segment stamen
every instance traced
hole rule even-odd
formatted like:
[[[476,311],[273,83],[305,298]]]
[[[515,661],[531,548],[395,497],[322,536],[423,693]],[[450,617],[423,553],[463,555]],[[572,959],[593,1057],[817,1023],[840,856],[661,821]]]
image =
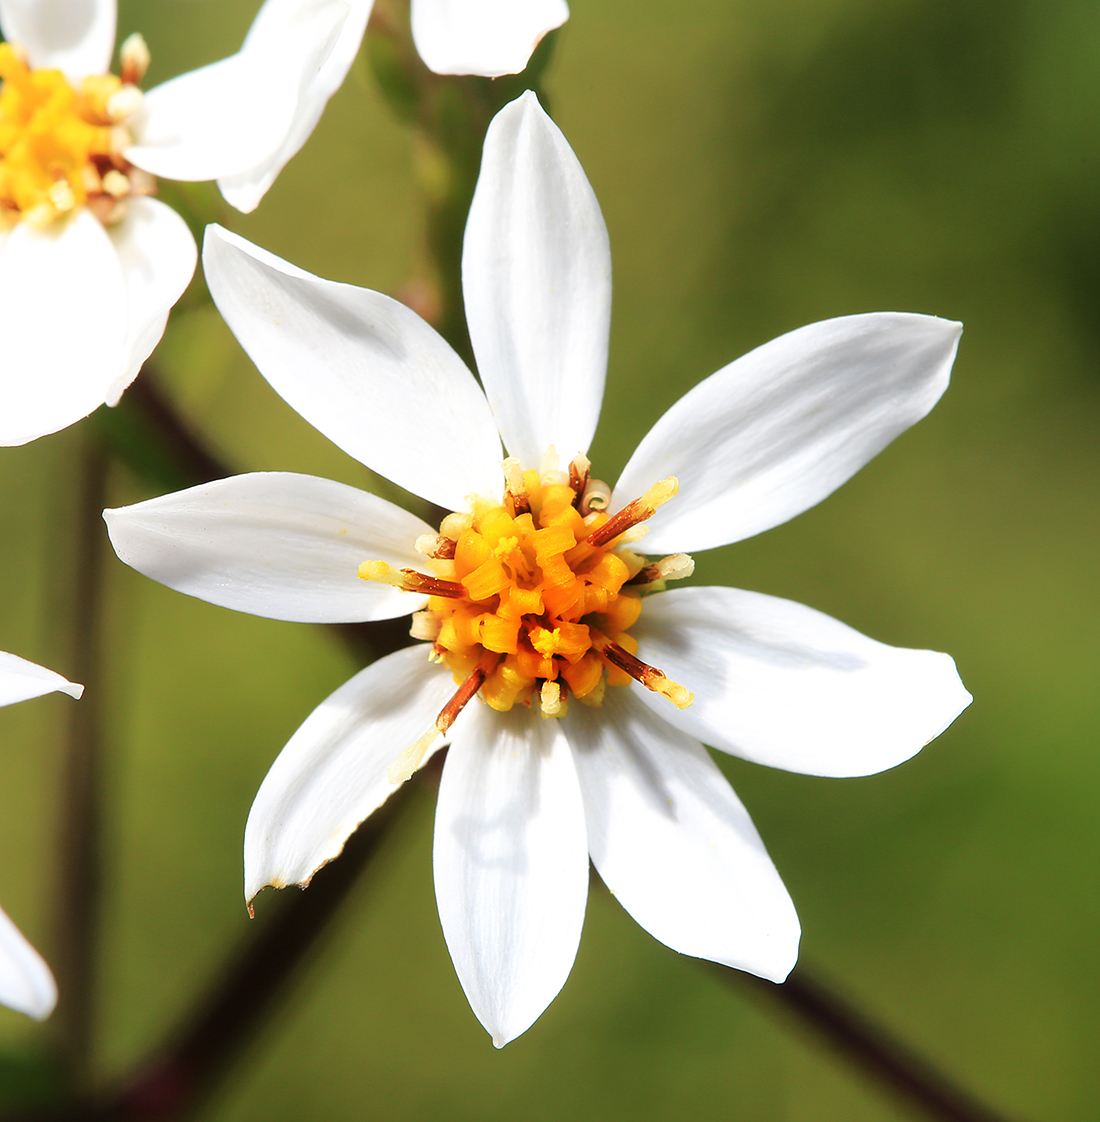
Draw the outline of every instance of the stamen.
[[[463,708],[477,693],[500,660],[500,655],[486,652],[475,669],[461,685],[436,718],[435,724],[396,758],[387,768],[387,776],[392,784],[400,784],[408,780],[416,771],[428,750],[437,738],[447,732]]]
[[[434,642],[438,638],[442,628],[442,619],[437,615],[429,611],[414,612],[411,617],[410,636],[416,639]]]
[[[540,693],[540,700],[541,714],[543,718],[559,718],[564,717],[567,711],[567,698],[560,684],[556,681],[543,681]]]
[[[358,574],[361,579],[387,584],[404,591],[456,599],[465,597],[468,593],[461,583],[419,573],[411,569],[394,570],[387,564],[378,560],[364,561],[359,568]]]
[[[668,556],[655,563],[649,565],[640,570],[636,575],[625,583],[631,585],[645,585],[660,581],[684,579],[691,576],[694,571],[694,560],[688,555],[682,553]]]
[[[593,512],[605,512],[610,505],[612,495],[610,486],[600,479],[590,479],[586,485],[580,503],[580,513],[585,516]]]
[[[453,559],[455,555],[456,541],[443,535],[423,534],[416,539],[415,548],[418,552],[427,556],[432,559],[447,560]]]
[[[624,671],[648,689],[663,696],[680,709],[684,709],[691,705],[695,695],[670,679],[661,671],[642,662],[600,632],[591,628],[592,645],[609,663]]]
[[[585,491],[590,474],[591,466],[590,462],[584,454],[578,453],[569,464],[569,483],[575,494],[574,505],[579,507]],[[582,510],[582,515],[586,512]]]
[[[510,512],[513,517],[518,517],[532,510],[524,481],[524,473],[518,458],[509,457],[503,463],[506,484],[505,497],[505,506],[510,508]]]
[[[110,96],[106,103],[106,113],[111,122],[117,124],[126,120],[141,108],[143,97],[142,91],[132,84],[124,84],[120,89]]]
[[[676,494],[679,486],[676,477],[670,477],[655,484],[640,498],[633,501],[616,514],[602,527],[589,536],[588,542],[591,546],[598,547],[606,544],[638,524],[652,517],[656,510]]]
[[[120,50],[120,76],[123,83],[137,85],[141,80],[149,68],[151,57],[147,44],[140,33],[132,33],[122,44]]]

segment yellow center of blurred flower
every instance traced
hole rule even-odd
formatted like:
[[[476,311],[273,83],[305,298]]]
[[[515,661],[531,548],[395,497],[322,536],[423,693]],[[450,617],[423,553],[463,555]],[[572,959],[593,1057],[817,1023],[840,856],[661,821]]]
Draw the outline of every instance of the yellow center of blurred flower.
[[[520,471],[517,461],[506,461],[507,489],[502,503],[476,498],[471,513],[446,516],[436,537],[421,538],[416,547],[431,559],[432,575],[392,568],[380,561],[364,561],[359,576],[430,596],[427,610],[414,615],[413,636],[433,641],[432,657],[450,670],[459,689],[432,728],[395,763],[390,776],[395,782],[410,775],[435,737],[447,730],[463,706],[477,693],[497,711],[537,704],[543,717],[563,717],[571,696],[588,705],[600,705],[606,687],[638,682],[685,709],[694,695],[635,657],[637,643],[628,632],[643,610],[643,594],[668,579],[691,575],[692,560],[680,554],[653,564],[625,547],[645,531],[638,526],[678,491],[675,477],[659,483],[611,518],[604,512],[610,498],[607,486],[588,478],[588,462],[579,456],[568,472]]]
[[[58,69],[31,70],[19,49],[6,42],[0,45],[0,210],[0,229],[10,228],[21,220],[41,228],[85,205],[106,224],[120,218],[120,202],[131,195],[150,194],[154,188],[153,178],[128,163],[121,154],[133,141],[125,123],[141,104],[141,92],[132,81],[108,74],[85,77],[78,92]],[[145,45],[131,38],[123,48],[123,77],[132,78],[143,65],[134,66],[134,53]]]

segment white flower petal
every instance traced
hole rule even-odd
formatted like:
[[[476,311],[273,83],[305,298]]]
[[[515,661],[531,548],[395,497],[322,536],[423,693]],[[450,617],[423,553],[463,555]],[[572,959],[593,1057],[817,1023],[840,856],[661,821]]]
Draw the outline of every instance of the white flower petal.
[[[638,702],[635,688],[609,688],[601,709],[574,704],[566,720],[566,734],[573,749],[586,809],[590,854],[605,884],[635,920],[661,942],[681,953],[720,962],[780,983],[796,962],[800,929],[794,906],[745,808],[702,745],[665,723]]]
[[[499,501],[503,488],[500,442],[484,396],[469,371],[447,343],[409,308],[379,293],[314,277],[217,226],[208,227],[204,248],[204,268],[213,298],[236,337],[273,388],[314,427],[361,462],[410,491],[451,510],[464,510],[471,492]]]
[[[564,463],[577,453],[587,451],[598,420],[606,372],[611,292],[610,252],[606,228],[595,195],[572,149],[530,91],[499,111],[487,131],[481,169],[466,229],[462,264],[464,296],[471,339],[485,390],[508,450],[527,467],[538,467],[549,444],[554,444]]]
[[[242,475],[202,485],[104,513],[113,546],[120,559],[142,573],[174,589],[218,605],[270,618],[304,622],[353,622],[397,617],[425,606],[426,598],[357,577],[361,561],[379,559],[396,568],[422,566],[424,558],[413,550],[417,536],[434,532],[421,520],[381,498],[337,482],[306,475],[272,472]]]
[[[302,70],[297,109],[288,133],[279,149],[254,167],[236,175],[219,178],[218,185],[227,201],[242,212],[248,213],[256,207],[283,167],[300,149],[311,134],[331,97],[341,85],[357,54],[374,0],[351,0],[348,14],[335,45],[318,71]],[[287,27],[299,16],[303,0],[266,0],[253,23],[245,40],[242,51],[266,51],[279,42]]]
[[[567,21],[570,12],[564,0],[413,0],[411,13],[412,33],[419,54],[429,68],[439,74],[473,74],[491,77],[522,72],[543,35]]]
[[[123,273],[128,309],[128,333],[125,365],[107,394],[106,403],[115,406],[163,335],[169,312],[189,284],[197,262],[197,251],[194,240],[184,220],[171,208],[153,198],[135,198],[128,203],[125,218],[108,230]]]
[[[682,712],[650,691],[639,691],[640,698],[664,720],[710,745],[752,761],[797,772],[826,776],[870,775],[904,762],[941,733],[971,701],[948,654],[887,646],[814,609],[776,597],[724,587],[690,587],[651,596],[632,632],[639,641],[639,656],[695,694],[694,703]]]
[[[659,420],[634,453],[615,488],[614,510],[643,494],[655,482],[674,474],[680,480],[680,493],[651,519],[647,552],[691,552],[741,540],[782,523],[824,499],[908,427],[926,415],[946,389],[961,330],[960,324],[932,317],[894,312],[836,318],[807,326],[777,338],[733,362],[691,390]]]
[[[0,652],[0,707],[56,691],[64,692],[77,699],[81,697],[84,687],[70,682],[55,672],[6,652]]]
[[[230,57],[174,78],[147,92],[131,126],[137,143],[125,152],[129,161],[155,175],[184,181],[213,179],[245,172],[272,157],[284,144],[298,114],[300,93],[323,68],[340,35],[348,10],[339,0],[309,0],[300,4],[296,17],[261,50],[243,50]]]
[[[116,7],[115,0],[0,0],[0,29],[5,39],[21,47],[26,53],[32,68],[54,68],[62,70],[72,85],[77,85],[88,75],[106,73],[110,68],[115,37]]]
[[[0,337],[4,342],[4,360],[0,370],[0,446],[19,445],[72,424],[102,404],[125,361],[126,301],[121,269],[115,250],[101,223],[83,208],[66,220],[39,231],[23,221],[12,230],[0,249]]]
[[[57,992],[53,977],[47,965],[1,909],[0,912],[0,1003],[39,1020],[48,1016],[56,1004]]]
[[[462,987],[476,1016],[499,1047],[523,1033],[561,990],[576,957],[588,888],[588,863],[583,808],[574,763],[559,725],[553,720],[543,721],[526,710],[497,713],[475,699],[456,721],[438,795],[433,858],[437,903],[445,938]]]
[[[430,727],[456,689],[449,672],[428,661],[429,646],[419,644],[396,652],[365,668],[321,703],[292,736],[265,777],[250,812],[245,832],[245,895],[250,900],[266,885],[306,884],[321,866],[338,856],[351,832],[399,787],[387,778],[387,768]],[[423,762],[443,743],[437,741]]]

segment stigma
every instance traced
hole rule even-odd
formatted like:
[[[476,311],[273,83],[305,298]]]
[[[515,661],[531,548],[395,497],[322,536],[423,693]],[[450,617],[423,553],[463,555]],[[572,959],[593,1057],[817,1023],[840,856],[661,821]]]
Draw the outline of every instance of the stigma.
[[[0,43],[0,208],[0,232],[22,221],[43,229],[85,205],[107,226],[122,219],[127,197],[152,194],[156,183],[150,175],[132,166],[123,155],[133,140],[128,124],[143,102],[138,84],[149,64],[148,50],[140,36],[131,36],[122,46],[121,77],[109,74],[87,76],[77,90],[58,69],[31,69],[24,54],[11,43]]]
[[[430,572],[395,570],[381,561],[367,560],[360,566],[359,577],[430,597],[426,609],[413,615],[412,636],[432,642],[430,657],[451,671],[458,689],[433,726],[391,765],[389,776],[397,784],[412,775],[435,740],[446,733],[462,708],[476,695],[499,712],[522,704],[548,718],[565,716],[571,698],[588,705],[600,706],[607,688],[639,683],[682,709],[692,704],[693,693],[637,658],[637,642],[628,632],[641,614],[647,594],[663,589],[665,581],[691,575],[694,563],[684,554],[652,562],[627,547],[646,532],[643,523],[678,492],[675,477],[659,481],[645,494],[609,517],[610,488],[591,477],[587,458],[576,457],[566,472],[557,470],[556,456],[549,456],[541,471],[523,470],[515,459],[504,461],[505,489],[501,502],[475,497],[469,513],[452,513],[443,519],[438,536],[425,535],[415,543]]]

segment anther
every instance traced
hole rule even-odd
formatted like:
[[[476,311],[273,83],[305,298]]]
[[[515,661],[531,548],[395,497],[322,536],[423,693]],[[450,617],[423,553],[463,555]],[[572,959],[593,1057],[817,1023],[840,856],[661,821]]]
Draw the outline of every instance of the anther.
[[[416,551],[432,559],[445,560],[453,559],[455,555],[456,541],[443,535],[425,534],[419,536],[414,543]]]
[[[142,106],[143,96],[142,91],[132,84],[125,84],[117,91],[106,102],[107,115],[112,123],[117,125],[131,117]]]
[[[660,581],[684,579],[691,576],[694,571],[694,561],[690,556],[682,553],[668,556],[655,563],[646,566],[625,583],[632,585],[645,585]]]
[[[478,692],[500,659],[499,655],[487,652],[475,668],[440,712],[433,726],[397,757],[387,768],[387,776],[392,784],[400,784],[408,780],[418,768],[428,750],[438,737],[446,733],[464,707]]]
[[[592,512],[605,512],[610,505],[612,495],[610,486],[602,480],[596,479],[589,479],[582,495],[579,508],[581,515],[584,516]]]
[[[460,583],[419,573],[411,569],[394,570],[387,564],[378,560],[364,561],[359,568],[358,574],[361,579],[390,585],[401,590],[426,595],[458,599],[467,596],[465,588]]]
[[[543,718],[559,718],[564,717],[567,711],[567,697],[559,682],[547,680],[543,682],[540,692],[540,702],[541,714]]]
[[[663,696],[681,710],[691,705],[694,699],[694,694],[670,679],[661,671],[641,661],[597,630],[591,629],[592,645],[608,663],[624,671],[648,689]]]
[[[569,464],[569,483],[575,494],[574,505],[580,508],[590,474],[591,466],[590,462],[584,454],[578,453]],[[581,509],[582,515],[587,512]]]
[[[589,536],[587,544],[596,547],[606,544],[638,524],[652,517],[656,510],[676,494],[679,486],[676,477],[670,477],[655,484],[640,498],[633,501],[616,514],[602,527]]]
[[[518,458],[510,457],[503,462],[505,478],[505,504],[514,518],[530,512],[531,508],[529,499],[524,482],[524,473]]]
[[[120,77],[124,84],[139,84],[147,71],[151,60],[151,56],[147,44],[140,33],[133,33],[125,39],[120,48]]]

